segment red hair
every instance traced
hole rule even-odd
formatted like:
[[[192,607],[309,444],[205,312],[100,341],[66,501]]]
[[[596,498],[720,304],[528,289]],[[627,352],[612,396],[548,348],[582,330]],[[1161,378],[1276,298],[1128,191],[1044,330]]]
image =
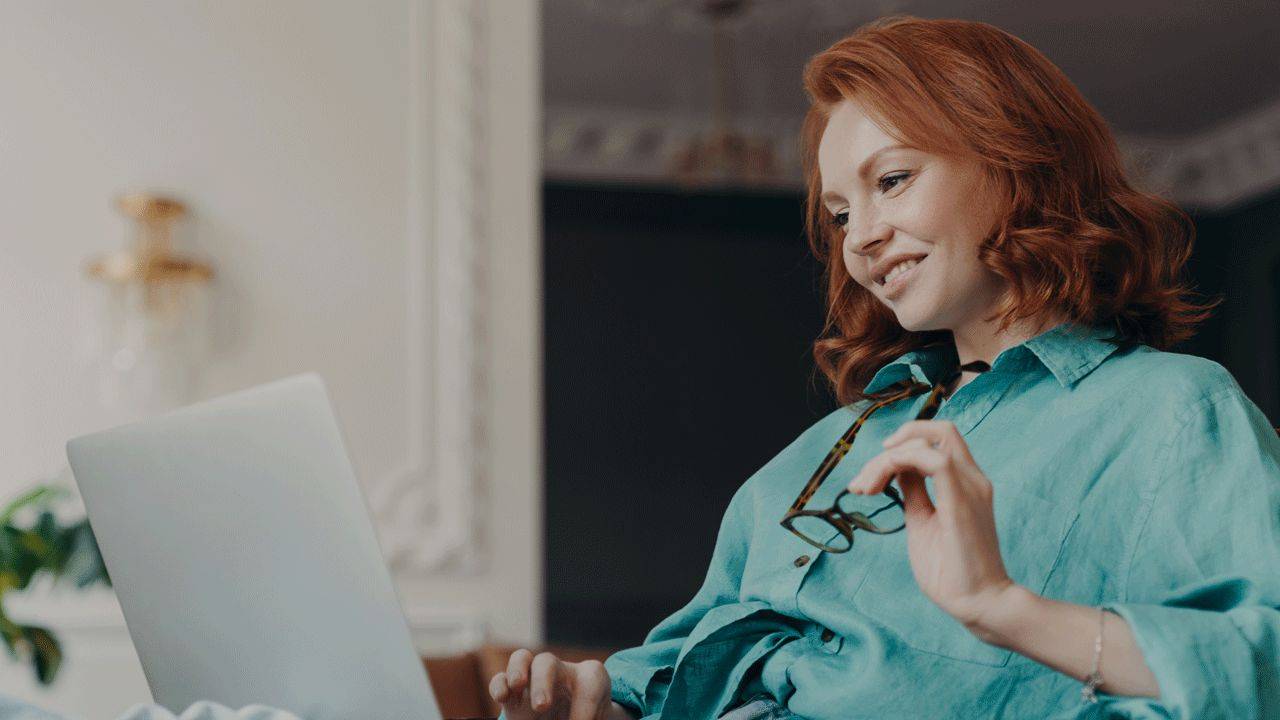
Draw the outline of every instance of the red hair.
[[[1060,313],[1073,322],[1114,326],[1113,341],[1122,344],[1144,343],[1162,350],[1190,337],[1220,299],[1203,305],[1193,303],[1181,273],[1191,253],[1195,230],[1189,217],[1171,202],[1134,188],[1127,179],[1116,142],[1104,120],[1061,71],[1032,46],[987,23],[897,16],[870,22],[809,60],[802,78],[811,103],[802,128],[801,147],[807,190],[805,220],[810,246],[822,265],[827,291],[827,325],[813,347],[817,366],[832,385],[841,405],[865,398],[863,389],[878,368],[905,351],[952,340],[950,330],[915,332],[902,329],[892,312],[848,274],[842,261],[843,228],[833,226],[821,201],[822,181],[815,156],[832,107],[844,99],[856,100],[895,140],[937,154],[974,153],[1004,195],[1004,215],[978,249],[980,262],[1007,282],[1010,290],[992,317],[1002,330],[1020,320]]]

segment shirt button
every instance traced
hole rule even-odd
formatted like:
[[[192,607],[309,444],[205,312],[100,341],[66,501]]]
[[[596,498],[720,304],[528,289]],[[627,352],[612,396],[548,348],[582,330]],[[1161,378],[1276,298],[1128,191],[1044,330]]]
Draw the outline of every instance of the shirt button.
[[[825,643],[830,641],[834,638],[835,634],[832,630],[828,628],[823,630],[820,636],[821,641]]]
[[[810,559],[808,555],[801,555],[795,559],[793,564],[797,567],[802,567],[808,563]]]

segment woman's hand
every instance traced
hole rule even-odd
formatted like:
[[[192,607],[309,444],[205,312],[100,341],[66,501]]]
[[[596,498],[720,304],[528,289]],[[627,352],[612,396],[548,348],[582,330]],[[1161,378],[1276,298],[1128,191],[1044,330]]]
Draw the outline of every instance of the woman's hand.
[[[507,720],[608,720],[631,717],[611,700],[610,677],[600,661],[567,662],[546,651],[535,656],[530,650],[521,648],[511,654],[506,673],[498,673],[490,680],[489,689],[492,698],[501,705]]]
[[[982,627],[981,620],[1015,584],[1009,578],[1002,559],[994,521],[992,484],[974,461],[961,434],[950,421],[924,420],[907,422],[884,441],[885,451],[868,461],[848,486],[851,493],[868,495],[881,493],[896,473],[903,497],[909,557],[918,586],[935,604],[973,631]],[[923,478],[933,476],[935,497],[930,498]]]

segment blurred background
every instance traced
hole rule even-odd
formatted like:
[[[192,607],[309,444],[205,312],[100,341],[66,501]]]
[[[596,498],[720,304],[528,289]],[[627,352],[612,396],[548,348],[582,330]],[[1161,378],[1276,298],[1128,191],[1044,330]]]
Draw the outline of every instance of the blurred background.
[[[548,0],[543,8],[543,213],[546,469],[546,632],[551,639],[634,645],[659,618],[683,604],[700,584],[722,509],[737,486],[810,423],[837,406],[813,369],[810,345],[821,329],[821,297],[816,268],[801,230],[801,189],[796,140],[807,101],[799,81],[805,60],[869,19],[892,13],[985,20],[1023,38],[1060,66],[1113,126],[1140,185],[1171,197],[1194,216],[1199,236],[1190,275],[1203,294],[1226,296],[1212,320],[1180,350],[1222,362],[1271,419],[1280,425],[1280,194],[1280,57],[1270,49],[1280,30],[1280,6],[1273,2],[1211,3],[1134,0],[1053,4],[969,0],[855,1]]]
[[[610,649],[631,645],[699,588],[727,499],[750,474],[836,404],[813,366],[810,345],[822,328],[822,293],[802,229],[797,137],[806,102],[799,76],[806,59],[868,20],[894,13],[987,20],[1030,42],[1061,67],[1114,127],[1138,185],[1169,196],[1194,216],[1199,237],[1190,271],[1199,291],[1226,299],[1196,338],[1177,350],[1222,362],[1275,424],[1280,424],[1280,158],[1280,6],[1273,2],[1079,2],[1068,5],[969,0],[380,0],[368,2],[0,0],[0,340],[0,507],[45,484],[68,490],[12,515],[17,534],[44,508],[69,528],[82,518],[62,447],[68,438],[295,373],[315,369],[326,381],[420,651],[445,657],[495,643]],[[0,690],[85,718],[110,718],[149,695],[111,588],[50,571],[0,591],[3,612],[16,621],[52,630],[64,649],[60,670],[42,683],[24,658],[0,658]]]

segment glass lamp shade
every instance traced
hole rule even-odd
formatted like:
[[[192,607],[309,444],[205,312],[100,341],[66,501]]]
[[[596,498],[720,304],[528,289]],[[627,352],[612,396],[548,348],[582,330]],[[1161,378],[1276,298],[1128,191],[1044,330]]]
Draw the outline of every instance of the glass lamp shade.
[[[208,345],[209,282],[213,276],[212,268],[203,263],[171,253],[170,246],[172,224],[187,212],[179,201],[152,195],[141,194],[122,197],[118,202],[122,212],[136,221],[136,235],[133,247],[90,262],[88,274],[106,285],[97,326],[100,333],[95,351],[100,399],[104,406],[127,418],[142,417],[189,403]]]

